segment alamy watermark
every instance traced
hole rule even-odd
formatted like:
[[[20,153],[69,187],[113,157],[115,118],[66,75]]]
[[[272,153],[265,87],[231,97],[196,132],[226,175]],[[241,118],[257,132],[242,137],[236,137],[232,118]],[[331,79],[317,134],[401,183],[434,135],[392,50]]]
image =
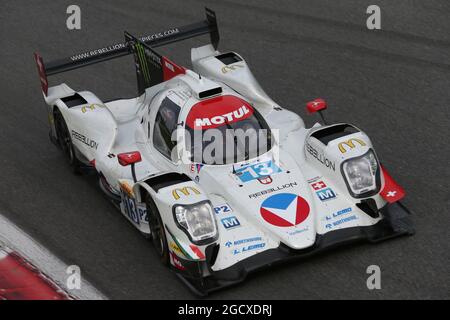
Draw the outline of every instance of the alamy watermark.
[[[279,147],[277,141],[279,141],[279,130],[257,129],[225,129],[222,127],[203,130],[189,130],[177,129],[172,134],[172,141],[176,146],[172,149],[171,158],[176,162],[180,161],[185,164],[196,163],[202,163],[208,165],[220,165],[244,162],[248,160],[253,159],[265,154],[270,151],[272,159],[275,163],[279,163]]]
[[[66,269],[66,273],[68,276],[66,280],[66,286],[68,290],[80,290],[81,288],[81,270],[79,266],[75,265],[71,265]]]
[[[381,268],[377,265],[371,265],[366,269],[366,273],[370,275],[367,279],[366,284],[368,289],[371,290],[380,290],[381,288]]]
[[[381,28],[381,10],[379,6],[377,5],[371,5],[367,8],[366,13],[370,15],[367,19],[366,24],[367,28],[370,30],[380,30]]]
[[[72,4],[67,7],[66,12],[68,16],[66,21],[66,25],[69,30],[81,30],[81,9],[78,5]],[[381,8],[377,5],[369,5],[366,10],[366,14],[370,15],[366,21],[366,25],[369,30],[381,30]],[[226,67],[222,71],[227,74],[228,69],[233,69],[234,67],[230,68]]]
[[[79,6],[77,5],[70,5],[69,7],[68,5],[66,12],[69,16],[66,21],[66,25],[69,30],[80,30],[81,28],[81,10]]]

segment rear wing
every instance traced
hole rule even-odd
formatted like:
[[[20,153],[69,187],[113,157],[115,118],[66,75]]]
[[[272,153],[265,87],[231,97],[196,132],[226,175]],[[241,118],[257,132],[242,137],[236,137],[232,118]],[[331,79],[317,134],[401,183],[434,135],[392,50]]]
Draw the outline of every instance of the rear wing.
[[[48,93],[48,81],[47,77],[53,75],[84,67],[94,64],[125,56],[134,53],[136,50],[130,50],[130,46],[127,39],[127,41],[84,52],[65,58],[45,63],[40,55],[36,52],[34,55],[40,78],[42,90],[46,96]],[[216,16],[215,12],[205,7],[206,16],[206,20],[188,25],[169,29],[158,33],[141,37],[139,39],[133,38],[142,44],[147,45],[146,48],[157,47],[199,36],[209,34],[213,46],[217,49],[220,39]]]

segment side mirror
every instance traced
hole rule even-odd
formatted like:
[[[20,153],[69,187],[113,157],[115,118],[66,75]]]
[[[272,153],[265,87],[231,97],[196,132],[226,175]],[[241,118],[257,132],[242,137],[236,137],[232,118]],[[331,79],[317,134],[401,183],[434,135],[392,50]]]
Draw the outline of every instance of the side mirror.
[[[136,184],[137,181],[135,168],[135,164],[142,161],[142,158],[140,152],[136,151],[132,152],[124,153],[118,155],[118,160],[119,164],[125,167],[131,165],[131,169],[133,180]]]
[[[140,152],[136,151],[135,152],[131,152],[119,154],[118,157],[118,161],[120,165],[124,166],[128,166],[142,161],[142,158]]]
[[[312,101],[308,102],[306,106],[309,113],[313,113],[328,109],[327,108],[327,104],[325,100],[320,98]]]
[[[308,112],[310,113],[314,113],[318,112],[324,124],[326,125],[326,122],[322,112],[323,111],[327,109],[327,104],[325,100],[320,98],[319,98],[317,99],[316,99],[307,103],[306,106]]]

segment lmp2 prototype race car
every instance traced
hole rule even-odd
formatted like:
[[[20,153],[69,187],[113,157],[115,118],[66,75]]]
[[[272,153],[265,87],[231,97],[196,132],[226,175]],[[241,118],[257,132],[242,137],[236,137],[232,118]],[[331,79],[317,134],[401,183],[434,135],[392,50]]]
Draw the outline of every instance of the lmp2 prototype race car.
[[[90,171],[98,174],[100,187],[132,225],[152,241],[162,263],[169,265],[190,289],[200,295],[243,281],[250,272],[289,260],[308,256],[339,245],[360,240],[374,242],[414,233],[409,211],[399,202],[406,194],[381,164],[368,136],[355,126],[344,123],[327,125],[322,114],[327,104],[322,98],[307,103],[307,111],[321,114],[322,121],[308,129],[297,114],[283,108],[267,96],[253,76],[245,60],[237,52],[218,52],[219,35],[215,12],[206,9],[207,20],[140,38],[125,33],[125,42],[75,55],[66,59],[45,63],[39,53],[35,56],[50,122],[50,139],[66,154],[72,168],[79,173]],[[49,87],[48,76],[129,54],[134,55],[139,95],[135,98],[103,102],[93,92],[73,90],[65,84]],[[210,34],[211,44],[191,49],[192,71],[180,66],[155,51],[155,47],[206,34]],[[220,140],[220,134],[226,137],[231,139]]]

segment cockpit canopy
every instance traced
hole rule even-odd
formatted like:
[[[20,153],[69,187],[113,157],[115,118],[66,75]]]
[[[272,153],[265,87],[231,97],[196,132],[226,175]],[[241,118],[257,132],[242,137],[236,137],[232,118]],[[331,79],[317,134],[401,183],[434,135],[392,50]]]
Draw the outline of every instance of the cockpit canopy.
[[[230,95],[222,95],[200,101],[194,104],[189,111],[185,119],[180,116],[182,108],[168,97],[163,99],[156,115],[153,133],[153,145],[160,153],[170,159],[174,159],[174,152],[177,152],[178,130],[183,130],[184,139],[183,151],[187,151],[183,158],[192,162],[213,165],[219,165],[236,163],[255,158],[269,151],[272,147],[272,133],[267,123],[258,111],[246,101],[236,96]]]

